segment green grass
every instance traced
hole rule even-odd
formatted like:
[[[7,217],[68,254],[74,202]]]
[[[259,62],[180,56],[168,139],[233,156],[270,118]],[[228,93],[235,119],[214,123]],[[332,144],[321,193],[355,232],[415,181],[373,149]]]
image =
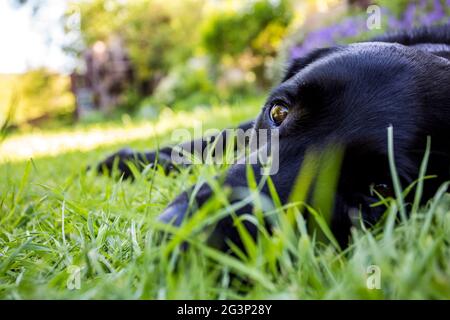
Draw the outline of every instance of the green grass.
[[[344,251],[333,244],[321,219],[316,220],[326,237],[320,237],[318,232],[308,229],[300,213],[302,197],[293,197],[294,205],[283,207],[275,202],[275,206],[269,213],[278,224],[272,236],[260,227],[259,241],[255,243],[242,228],[248,255],[237,259],[206,247],[204,242],[209,225],[229,208],[223,194],[218,194],[181,228],[172,231],[174,236],[161,240],[156,234],[165,228],[155,221],[155,217],[181,190],[199,181],[210,181],[212,176],[225,171],[219,167],[196,167],[168,177],[159,170],[148,170],[132,183],[86,173],[82,170],[86,165],[94,163],[119,145],[110,145],[95,150],[65,152],[52,157],[38,157],[31,161],[17,160],[0,164],[0,298],[7,299],[204,299],[256,298],[265,299],[416,299],[429,298],[448,299],[450,295],[450,198],[443,188],[425,207],[415,206],[411,217],[405,220],[399,219],[397,209],[401,201],[387,199],[388,208],[385,220],[372,230],[356,226],[353,231],[353,244]],[[206,127],[221,127],[247,119],[249,114],[242,114],[242,108],[231,108],[230,116],[220,115],[204,121]],[[169,133],[163,132],[151,138],[127,143],[138,148],[155,148],[157,137],[160,144],[168,141]],[[373,264],[381,271],[381,289],[369,289],[366,282]],[[73,270],[80,270],[80,289],[69,290]],[[250,197],[258,199],[257,187],[249,171]],[[178,244],[187,240],[191,245],[187,251],[180,251]],[[297,190],[304,188],[307,179],[299,179]],[[254,221],[258,223],[261,211],[257,210]],[[242,221],[236,220],[238,228]]]

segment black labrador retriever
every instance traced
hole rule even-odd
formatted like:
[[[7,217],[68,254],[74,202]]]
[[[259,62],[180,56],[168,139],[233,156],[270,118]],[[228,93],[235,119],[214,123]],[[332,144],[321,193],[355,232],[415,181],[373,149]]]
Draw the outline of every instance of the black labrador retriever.
[[[347,246],[352,224],[350,213],[357,209],[365,223],[374,224],[382,215],[386,208],[370,206],[380,199],[373,191],[373,187],[381,195],[392,194],[392,182],[388,160],[387,127],[393,126],[395,151],[395,162],[399,178],[404,187],[416,180],[427,144],[427,136],[431,137],[431,147],[427,174],[437,176],[425,183],[423,200],[429,199],[443,182],[450,180],[450,24],[390,34],[365,42],[327,48],[318,49],[292,62],[280,84],[272,91],[256,120],[241,125],[241,129],[256,129],[279,130],[279,170],[271,178],[282,203],[287,203],[306,152],[312,148],[322,151],[327,144],[338,144],[344,147],[339,180],[337,184],[330,225],[335,237],[342,246]],[[170,170],[173,148],[168,147],[160,150],[146,153],[138,153],[128,149],[121,150],[104,160],[99,167],[111,169],[115,158],[119,168],[125,175],[131,174],[126,164],[128,160],[150,163],[157,161]],[[190,191],[179,195],[165,210],[160,217],[162,221],[179,225],[192,212],[188,206]],[[228,217],[219,221],[213,232],[215,246],[226,249],[226,238],[242,246],[232,218]],[[234,164],[227,173],[224,184],[236,189],[247,186],[246,164]],[[203,184],[194,197],[197,207],[201,206],[213,195],[210,186]],[[252,206],[248,205],[236,211],[237,215],[252,212]],[[256,237],[256,227],[250,223],[245,223],[246,228]],[[260,171],[255,169],[256,181],[261,179]],[[269,196],[268,188],[264,186],[260,192]],[[206,139],[201,141],[201,148],[205,148],[208,143]],[[195,142],[188,142],[181,147],[192,146]]]

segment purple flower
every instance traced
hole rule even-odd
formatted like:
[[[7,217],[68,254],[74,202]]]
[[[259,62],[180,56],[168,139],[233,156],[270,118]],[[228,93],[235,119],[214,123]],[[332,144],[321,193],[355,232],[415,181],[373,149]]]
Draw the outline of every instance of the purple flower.
[[[347,18],[339,27],[338,34],[340,38],[346,38],[355,37],[358,33],[358,24],[356,20],[348,19]]]
[[[291,59],[296,59],[301,57],[307,54],[308,52],[308,50],[305,50],[305,48],[301,46],[295,46],[290,49],[290,55]]]
[[[395,16],[389,15],[388,18],[387,22],[389,29],[400,29],[402,28],[402,24],[400,20],[398,20]]]
[[[412,3],[408,5],[403,15],[403,27],[407,28],[411,28],[414,24],[417,8],[416,4]]]
[[[312,32],[306,35],[302,43],[291,48],[290,53],[291,58],[297,58],[307,54],[310,51],[317,48],[336,44],[340,40],[357,36],[366,30],[365,21],[364,17],[355,17],[351,18],[348,18],[336,24],[328,26]]]
[[[305,55],[310,51],[316,48],[332,45],[342,41],[356,37],[367,31],[365,15],[347,18],[337,23],[317,30],[309,33],[305,36],[303,42],[291,48],[290,53],[291,58],[297,58]],[[387,29],[392,30],[409,29],[418,24],[424,25],[428,25],[444,21],[446,17],[446,12],[442,4],[441,0],[420,0],[407,5],[400,17],[397,17],[386,8],[381,8],[381,12],[383,16],[387,17]],[[450,7],[450,0],[446,0],[447,7]],[[450,23],[450,19],[447,21]]]
[[[426,14],[426,15],[422,17],[421,22],[423,24],[428,25],[439,21],[443,18],[445,17],[445,13],[441,4],[441,0],[434,0],[434,8],[432,12]]]

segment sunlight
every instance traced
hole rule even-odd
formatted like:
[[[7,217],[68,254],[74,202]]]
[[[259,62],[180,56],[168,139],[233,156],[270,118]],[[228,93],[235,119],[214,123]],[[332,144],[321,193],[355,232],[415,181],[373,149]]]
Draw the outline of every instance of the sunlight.
[[[187,128],[191,129],[201,125],[211,119],[211,111],[214,115],[215,119],[223,119],[219,123],[230,123],[231,107],[218,107],[210,110],[199,108],[192,112],[179,112],[175,113],[169,109],[164,109],[158,122],[149,122],[111,125],[107,127],[99,125],[94,125],[87,129],[66,130],[53,132],[45,131],[39,131],[16,135],[8,138],[0,145],[0,163],[5,162],[14,162],[32,158],[47,156],[56,156],[60,154],[72,151],[87,151],[95,149],[102,146],[112,145],[159,136],[179,127]]]

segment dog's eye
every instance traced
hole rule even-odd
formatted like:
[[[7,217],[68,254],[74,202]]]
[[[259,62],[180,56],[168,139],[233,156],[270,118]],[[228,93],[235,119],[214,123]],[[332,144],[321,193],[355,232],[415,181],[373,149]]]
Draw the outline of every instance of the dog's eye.
[[[277,126],[281,125],[281,124],[286,118],[289,112],[289,109],[285,106],[281,104],[275,104],[271,107],[270,112],[270,118],[273,123]]]
[[[381,184],[372,184],[370,188],[371,194],[374,194],[381,195],[383,198],[394,197],[394,192],[391,187],[386,184]]]

